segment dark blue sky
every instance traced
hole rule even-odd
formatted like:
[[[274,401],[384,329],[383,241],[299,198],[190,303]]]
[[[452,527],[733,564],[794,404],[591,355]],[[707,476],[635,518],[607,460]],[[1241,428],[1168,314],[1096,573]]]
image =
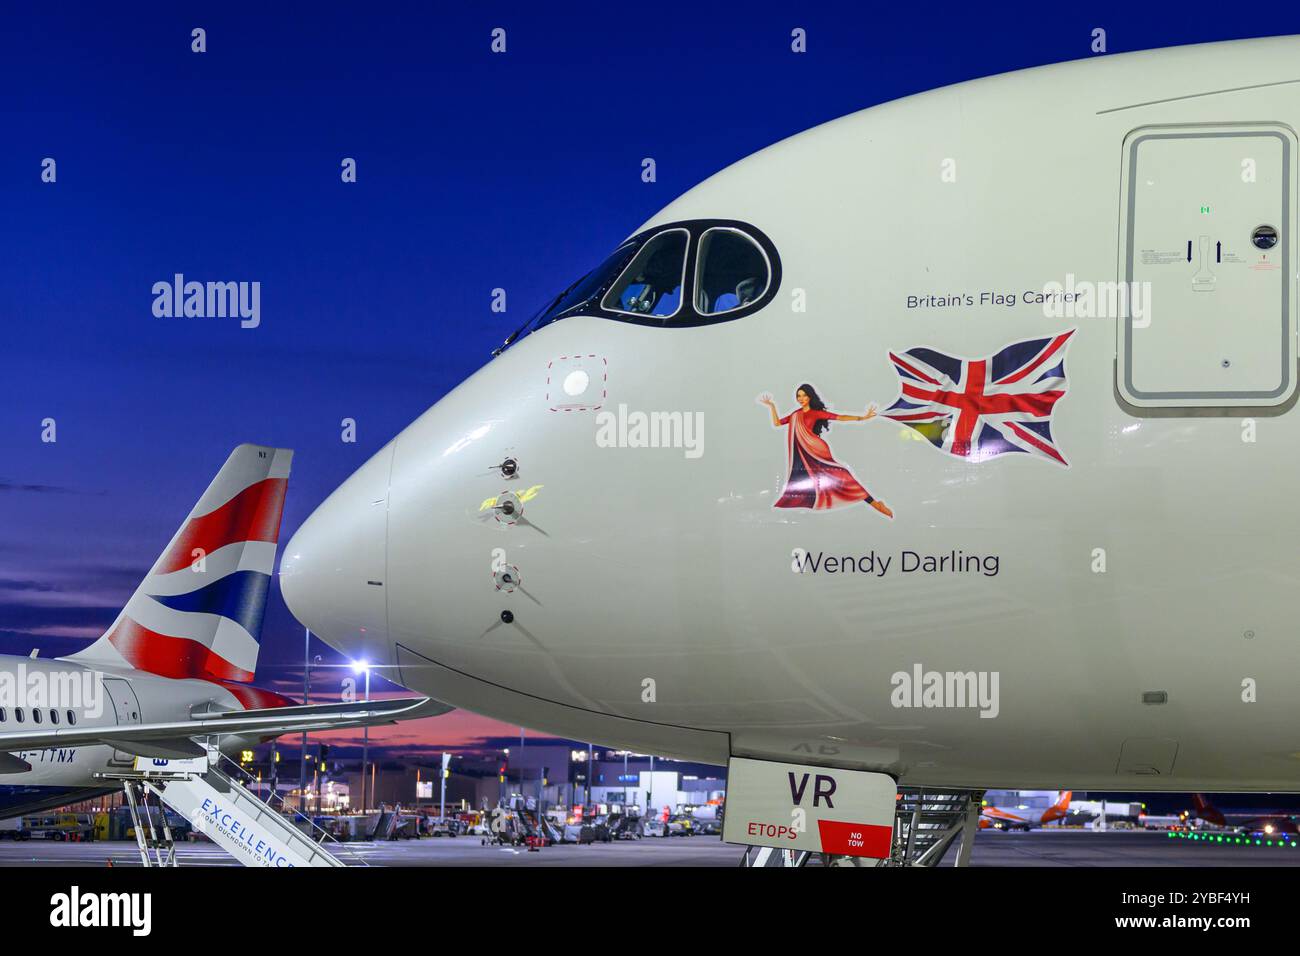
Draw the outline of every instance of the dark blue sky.
[[[283,541],[321,499],[396,432],[482,363],[505,335],[666,203],[711,173],[780,138],[860,108],[970,78],[1089,55],[1090,31],[1105,27],[1110,52],[1300,31],[1300,12],[1275,6],[1247,21],[1125,4],[947,12],[932,4],[373,4],[10,4],[0,24],[0,321],[0,653],[69,652],[106,627],[229,451],[242,440],[294,447],[297,453],[285,511]],[[261,326],[245,330],[233,319],[156,318],[151,287],[178,272],[191,279],[261,282]],[[273,590],[258,682],[296,681],[302,634]],[[340,182],[341,158],[357,159],[358,183]],[[808,53],[789,51],[794,26],[808,30]],[[492,28],[507,30],[507,54],[489,52]],[[339,441],[344,416],[359,422],[356,444]],[[190,30],[207,30],[208,53],[192,54]],[[494,287],[507,289],[507,315],[489,310]],[[57,160],[57,184],[39,181],[44,157]],[[657,160],[658,182],[640,181],[642,158]],[[56,419],[58,443],[41,443],[41,421]]]

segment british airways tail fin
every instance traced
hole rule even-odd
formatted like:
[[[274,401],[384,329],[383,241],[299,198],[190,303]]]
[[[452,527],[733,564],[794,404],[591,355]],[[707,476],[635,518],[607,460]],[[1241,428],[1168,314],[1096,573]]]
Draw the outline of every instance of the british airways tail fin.
[[[200,678],[250,683],[256,669],[261,629],[276,552],[283,504],[293,451],[243,443],[234,450],[108,631],[90,646],[69,658],[82,664],[133,668],[172,678]]]

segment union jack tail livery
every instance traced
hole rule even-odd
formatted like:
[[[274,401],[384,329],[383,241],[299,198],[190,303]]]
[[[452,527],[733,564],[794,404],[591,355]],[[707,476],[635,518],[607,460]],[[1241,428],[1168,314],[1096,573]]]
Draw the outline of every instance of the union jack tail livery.
[[[901,396],[881,415],[911,427],[941,450],[972,461],[982,461],[1009,452],[1024,452],[1042,456],[1067,467],[1068,463],[1055,443],[1051,430],[1053,407],[1066,393],[1065,355],[1074,329],[1050,337],[1017,342],[984,359],[962,359],[927,348],[915,348],[889,356],[900,378]]]
[[[250,682],[256,669],[260,635],[270,581],[274,566],[283,504],[293,451],[248,444],[237,446],[108,631],[92,645],[70,658],[94,666],[135,668],[165,677]]]

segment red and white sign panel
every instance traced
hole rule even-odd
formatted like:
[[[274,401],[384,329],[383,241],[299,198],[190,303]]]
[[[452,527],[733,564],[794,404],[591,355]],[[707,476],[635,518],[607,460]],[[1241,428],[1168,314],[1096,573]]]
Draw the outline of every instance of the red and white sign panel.
[[[729,762],[723,840],[731,843],[883,859],[890,855],[897,789],[894,779],[885,774],[733,757]]]

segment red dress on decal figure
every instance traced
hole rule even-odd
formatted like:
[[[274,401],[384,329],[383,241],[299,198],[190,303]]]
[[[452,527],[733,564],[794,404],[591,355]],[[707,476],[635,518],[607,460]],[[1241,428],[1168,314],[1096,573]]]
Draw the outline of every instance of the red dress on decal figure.
[[[877,416],[874,406],[868,408],[865,415],[844,415],[828,411],[812,386],[804,383],[796,390],[796,399],[800,407],[784,417],[779,417],[771,395],[760,396],[759,401],[770,409],[773,427],[787,426],[788,432],[788,477],[783,492],[773,507],[826,509],[862,501],[890,519],[894,515],[883,501],[876,499],[865,489],[848,468],[835,460],[822,433],[829,429],[830,421],[865,421]]]

